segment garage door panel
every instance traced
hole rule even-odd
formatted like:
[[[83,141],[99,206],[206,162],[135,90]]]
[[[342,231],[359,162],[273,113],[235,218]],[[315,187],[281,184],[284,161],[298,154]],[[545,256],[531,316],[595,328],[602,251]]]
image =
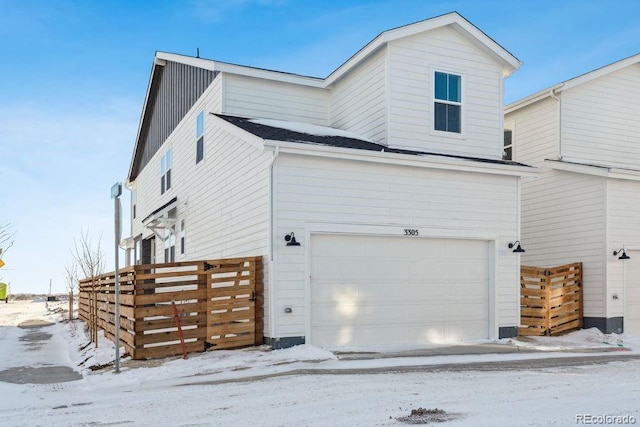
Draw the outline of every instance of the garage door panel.
[[[625,333],[636,336],[640,336],[640,251],[628,251],[630,259],[624,261],[625,265],[625,278],[624,301],[624,321],[623,325]]]
[[[488,242],[483,241],[343,235],[313,235],[311,241],[311,343],[325,347],[392,344],[412,344],[481,338],[488,338]]]
[[[387,324],[404,324],[406,320],[404,309],[404,305],[391,303],[383,306],[379,305],[373,306],[369,305],[360,308],[356,317],[357,324],[366,325],[381,325],[383,326]],[[384,323],[381,324],[381,319],[384,319]]]
[[[421,304],[413,304],[405,307],[406,319],[408,323],[408,326],[420,322],[433,325],[442,323],[445,318],[445,308],[444,304],[435,304],[427,308]]]

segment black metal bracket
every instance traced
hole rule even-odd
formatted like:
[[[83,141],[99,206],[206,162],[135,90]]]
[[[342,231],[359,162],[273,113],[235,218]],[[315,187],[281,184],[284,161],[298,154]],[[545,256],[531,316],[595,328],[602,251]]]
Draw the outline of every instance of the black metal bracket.
[[[210,264],[206,262],[204,262],[204,271],[207,271],[214,268],[214,265]]]

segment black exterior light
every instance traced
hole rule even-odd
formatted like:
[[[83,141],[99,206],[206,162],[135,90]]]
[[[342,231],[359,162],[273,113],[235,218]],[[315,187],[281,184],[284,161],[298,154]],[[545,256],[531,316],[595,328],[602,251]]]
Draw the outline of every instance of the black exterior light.
[[[300,246],[300,243],[296,241],[293,231],[289,234],[285,235],[285,237],[284,238],[287,243],[286,242],[286,246]]]
[[[621,260],[626,260],[631,258],[627,255],[625,250],[624,249],[624,248],[619,249],[621,250],[615,251],[614,250],[613,255],[616,256],[620,254],[621,255],[617,258]]]
[[[525,251],[521,246],[520,241],[518,240],[516,241],[508,244],[508,247],[513,250],[514,253],[524,253]],[[516,247],[515,248],[515,249],[512,248]]]

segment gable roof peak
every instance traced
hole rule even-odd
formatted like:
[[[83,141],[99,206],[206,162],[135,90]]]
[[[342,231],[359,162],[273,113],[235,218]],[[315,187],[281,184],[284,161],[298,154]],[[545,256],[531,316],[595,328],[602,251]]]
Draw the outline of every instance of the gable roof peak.
[[[448,27],[455,29],[494,58],[503,65],[503,76],[507,77],[522,65],[521,61],[458,13],[454,11],[449,13],[393,28],[382,32],[329,75],[326,80],[328,86],[339,79],[351,69],[368,57],[382,46],[392,41],[439,28]]]
[[[505,107],[505,113],[510,113],[538,101],[554,96],[558,93],[575,87],[620,70],[636,64],[640,63],[640,53],[638,53],[597,68],[534,93],[528,96],[515,101]]]

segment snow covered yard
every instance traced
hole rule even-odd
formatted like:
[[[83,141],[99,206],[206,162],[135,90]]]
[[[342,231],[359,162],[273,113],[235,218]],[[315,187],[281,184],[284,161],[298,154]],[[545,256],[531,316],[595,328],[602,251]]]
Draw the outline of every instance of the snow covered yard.
[[[640,339],[630,337],[606,337],[595,330],[580,331],[558,338],[537,338],[503,344],[547,350],[543,352],[341,360],[330,352],[307,345],[274,352],[262,347],[231,351],[221,351],[190,355],[188,360],[177,358],[161,361],[123,361],[121,374],[114,374],[110,367],[94,371],[88,367],[112,362],[113,346],[104,339],[98,349],[88,346],[82,323],[57,323],[43,328],[62,346],[57,355],[85,376],[82,380],[50,384],[16,384],[0,382],[0,424],[8,426],[101,426],[105,425],[168,426],[248,425],[267,426],[325,426],[346,425],[369,426],[405,426],[401,420],[415,410],[415,414],[445,415],[442,425],[493,426],[581,425],[588,421],[631,422],[640,420],[640,359],[624,357],[639,354]],[[25,332],[16,324],[32,319],[59,321],[62,314],[44,303],[25,303],[20,307],[0,306],[0,371],[8,367],[34,363],[35,354],[20,353],[7,346],[11,337]],[[542,362],[558,357],[569,359],[578,355],[582,361],[603,353],[593,353],[599,349],[618,350],[618,338],[629,351],[611,352],[614,362],[563,366]],[[525,369],[507,367],[511,362],[537,359],[541,365]],[[475,370],[465,368],[470,362],[486,368]],[[587,416],[609,416],[602,419]]]

